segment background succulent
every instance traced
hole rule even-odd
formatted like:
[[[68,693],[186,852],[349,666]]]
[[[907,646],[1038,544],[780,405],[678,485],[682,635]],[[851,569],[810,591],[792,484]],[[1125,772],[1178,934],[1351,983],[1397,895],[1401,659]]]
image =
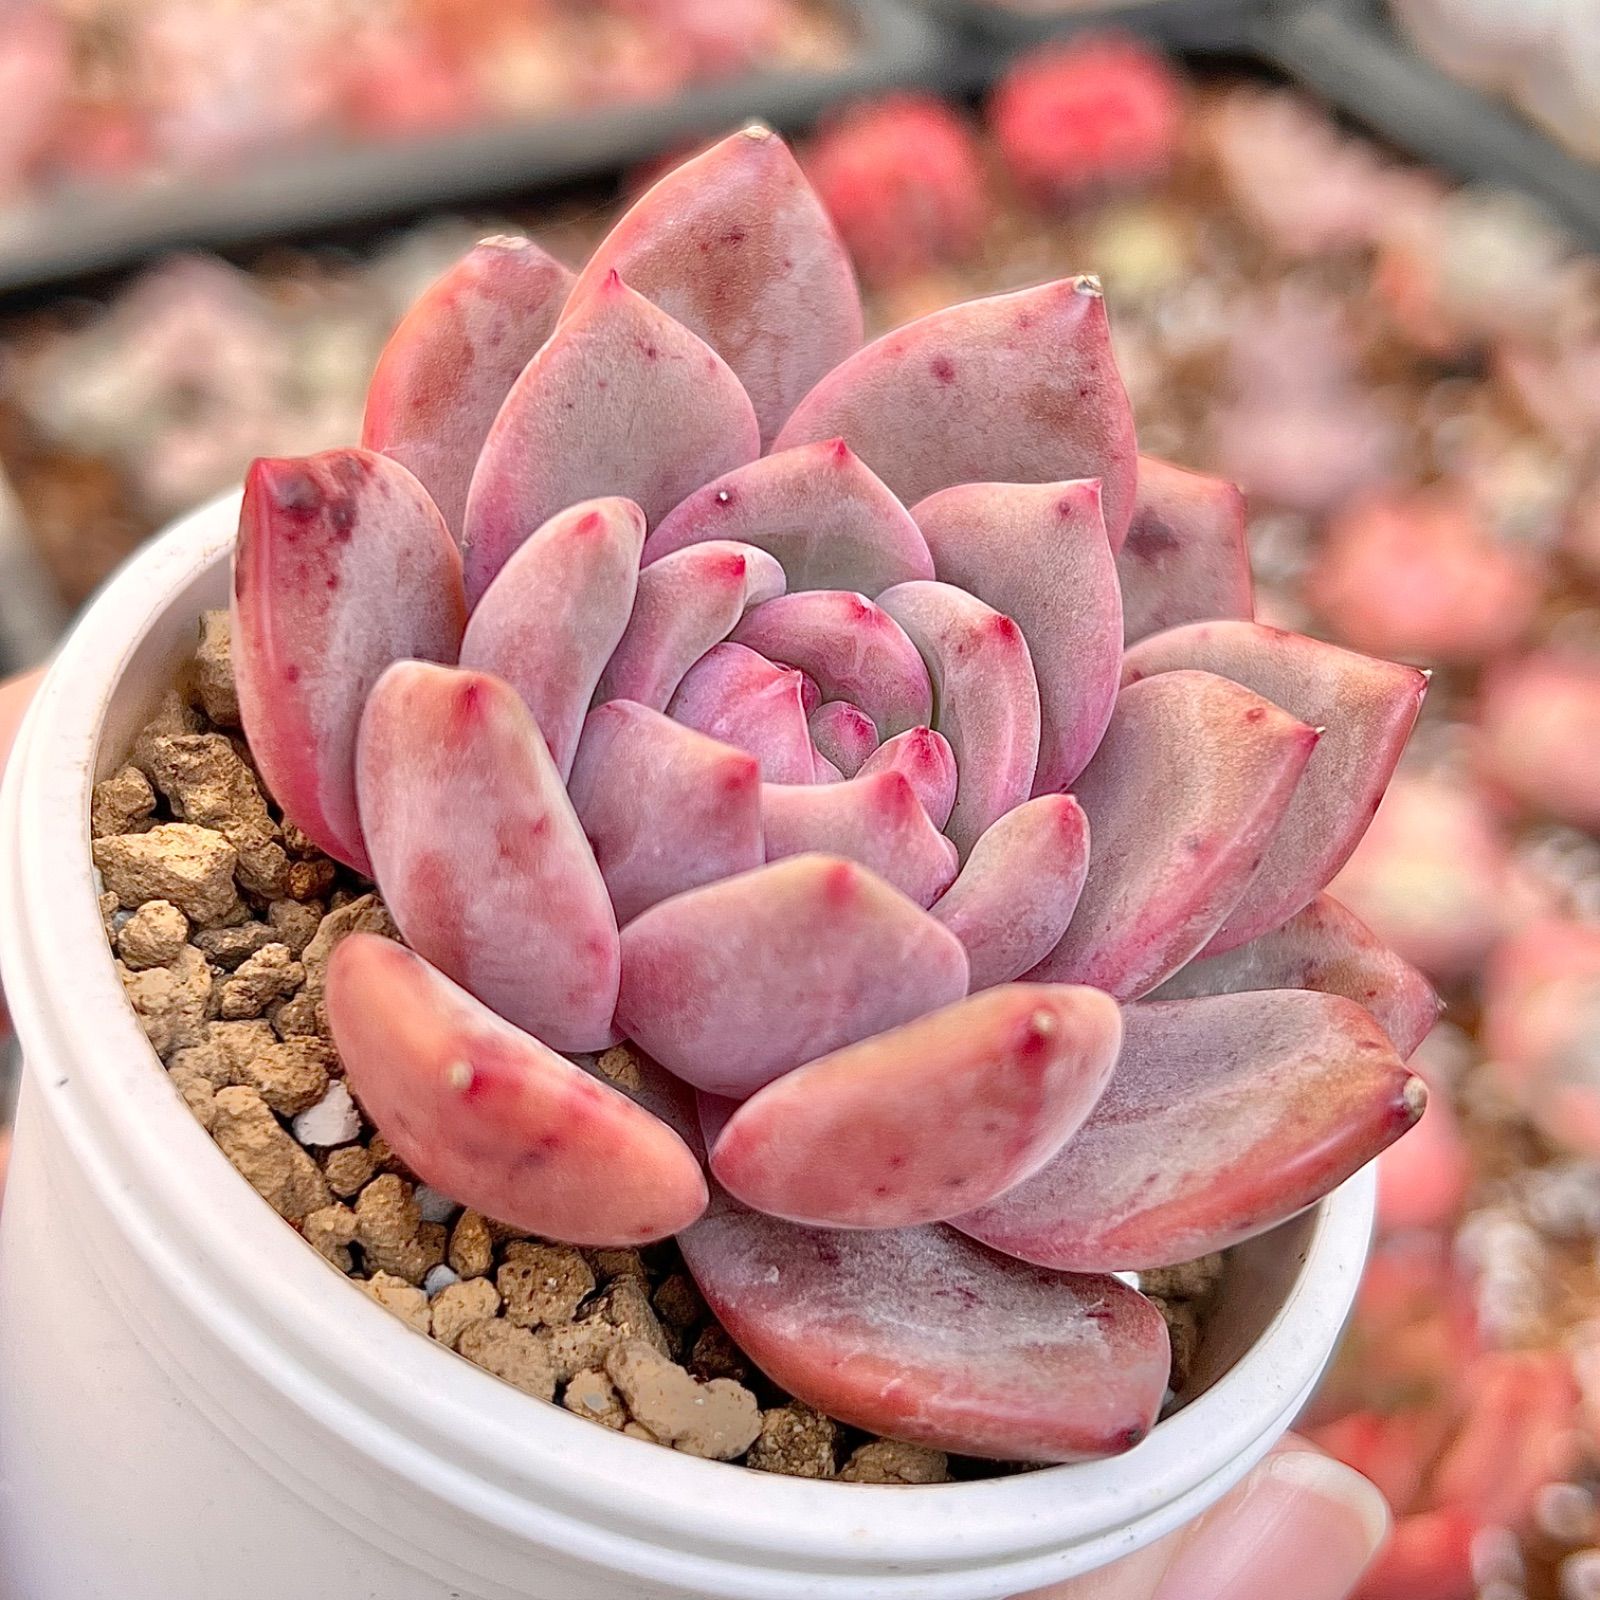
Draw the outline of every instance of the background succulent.
[[[1150,1428],[1168,1381],[1167,1331],[1154,1307],[1109,1273],[1181,1262],[1246,1238],[1314,1201],[1415,1122],[1423,1097],[1402,1063],[1436,1015],[1429,987],[1321,890],[1360,839],[1417,713],[1423,675],[1253,622],[1240,497],[1230,486],[1139,456],[1098,283],[1079,277],[934,313],[863,348],[855,286],[839,243],[781,140],[752,128],[667,175],[624,218],[576,279],[526,240],[486,240],[427,294],[397,332],[374,377],[363,448],[253,466],[236,554],[234,643],[241,710],[256,762],[287,816],[330,854],[375,877],[409,949],[361,934],[339,946],[328,978],[328,1014],[353,1088],[392,1145],[426,1181],[485,1213],[578,1245],[635,1243],[675,1232],[707,1303],[751,1356],[794,1395],[861,1427],[980,1455],[1058,1461],[1128,1448]]]

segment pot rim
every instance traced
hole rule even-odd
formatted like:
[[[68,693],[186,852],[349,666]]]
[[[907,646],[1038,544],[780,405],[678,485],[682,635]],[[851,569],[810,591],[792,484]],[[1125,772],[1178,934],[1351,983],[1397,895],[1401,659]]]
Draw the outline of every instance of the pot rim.
[[[625,1437],[515,1391],[403,1324],[356,1289],[329,1293],[332,1271],[243,1181],[168,1083],[123,995],[102,929],[87,843],[90,794],[101,767],[113,694],[130,674],[172,662],[173,640],[194,621],[196,585],[219,586],[237,527],[237,490],[186,516],[131,560],[97,597],[65,643],[34,704],[6,781],[0,841],[13,891],[0,899],[0,950],[32,1093],[100,1194],[119,1210],[126,1241],[217,1338],[228,1341],[285,1402],[481,1519],[517,1536],[581,1522],[618,1570],[659,1575],[672,1571],[671,1552],[736,1562],[775,1557],[808,1574],[936,1575],[996,1565],[996,1594],[1065,1575],[1049,1563],[1072,1545],[1113,1535],[1128,1552],[1173,1528],[1212,1502],[1272,1446],[1318,1379],[1350,1308],[1370,1237],[1377,1178],[1370,1166],[1316,1207],[1295,1281],[1260,1337],[1207,1389],[1124,1456],[1008,1477],[908,1489],[789,1478],[702,1460]],[[48,1058],[73,1070],[47,1075],[34,1065]],[[906,1595],[943,1592],[919,1578]]]

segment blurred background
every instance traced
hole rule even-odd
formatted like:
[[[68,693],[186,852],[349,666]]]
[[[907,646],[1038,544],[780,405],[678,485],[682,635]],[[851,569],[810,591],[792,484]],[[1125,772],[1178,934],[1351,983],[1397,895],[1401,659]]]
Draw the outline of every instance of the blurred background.
[[[1239,480],[1248,492],[1262,617],[1436,670],[1413,751],[1335,892],[1439,985],[1449,1006],[1418,1059],[1436,1094],[1423,1128],[1384,1159],[1382,1233],[1346,1346],[1306,1425],[1325,1446],[1375,1477],[1398,1509],[1399,1533],[1363,1600],[1600,1600],[1600,0],[1159,0],[1090,4],[1064,0],[0,0],[0,663],[34,662],[114,565],[176,514],[236,481],[248,459],[354,441],[374,355],[410,299],[479,234],[516,228],[574,263],[659,164],[753,114],[789,131],[857,261],[875,330],[957,299],[1081,270],[1103,276],[1144,450]]]

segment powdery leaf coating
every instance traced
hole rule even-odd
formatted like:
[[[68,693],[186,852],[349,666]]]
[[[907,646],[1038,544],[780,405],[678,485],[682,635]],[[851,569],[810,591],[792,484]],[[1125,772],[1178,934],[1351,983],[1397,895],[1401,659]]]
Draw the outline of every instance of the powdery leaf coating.
[[[1315,731],[1250,691],[1212,674],[1192,671],[1162,674],[1123,689],[1103,745],[1076,788],[1094,839],[1089,871],[1076,912],[1059,947],[1029,975],[1039,980],[1087,982],[1127,1001],[1145,994],[1196,954],[1239,900],[1286,811],[1317,738]]]
[[[784,142],[763,126],[751,125],[662,177],[610,231],[585,269],[575,299],[611,269],[716,349],[750,394],[766,444],[813,384],[859,346],[863,335],[862,313],[850,261],[823,208]]]
[[[608,889],[619,923],[624,924],[656,903],[682,891],[760,866],[764,861],[759,766],[755,758],[634,703],[618,699],[595,709],[586,721],[569,785],[569,794]],[[652,804],[642,807],[639,796],[649,793]]]
[[[937,1221],[994,1198],[1037,1171],[1082,1125],[1110,1079],[1122,1038],[1117,1004],[1096,990],[1066,986],[1004,985],[806,1064],[762,1089],[732,1115],[711,1152],[712,1174],[738,1200],[772,1216],[823,1227],[895,1228]]]
[[[575,276],[528,238],[493,236],[480,242],[424,293],[396,328],[380,356],[368,391],[362,441],[365,448],[391,456],[414,473],[437,505],[453,535],[460,537],[473,467],[497,413],[515,381],[552,332]]]
[[[678,895],[646,912],[623,930],[618,1025],[658,1062],[700,1089],[740,1099],[802,1063],[953,1002],[967,992],[967,962],[958,940],[906,897],[855,863],[825,855],[805,855]]]
[[[941,582],[913,582],[885,591],[879,602],[912,639],[926,663],[938,706],[936,724],[953,753],[957,776],[954,807],[944,827],[964,856],[990,824],[1030,796],[1039,748],[1039,694],[1027,643],[1017,623],[963,590]]]
[[[1125,684],[1175,669],[1195,669],[1215,673],[1247,687],[1323,733],[1293,799],[1255,877],[1208,946],[1209,954],[1224,951],[1270,930],[1304,907],[1348,859],[1375,811],[1416,720],[1427,685],[1427,675],[1415,669],[1350,652],[1324,642],[1252,622],[1220,621],[1187,625],[1147,639],[1128,652],[1122,669]]]
[[[385,901],[407,942],[421,955],[506,1018],[563,1050],[589,1050],[609,1045],[620,961],[616,921],[602,876],[537,725],[512,688],[488,674],[404,661],[391,668],[374,689],[360,727],[358,786],[362,819]]]
[[[340,449],[297,460],[257,459],[247,475],[233,576],[232,651],[242,719],[261,778],[288,816],[324,852],[367,874],[371,869],[357,814],[355,775],[357,729],[367,694],[385,668],[400,658],[454,662],[466,620],[460,558],[438,511],[416,479],[403,466],[365,450]]]
[[[812,590],[771,599],[747,612],[731,638],[773,661],[802,671],[815,682],[825,700],[850,701],[871,719],[881,737],[888,737],[930,722],[933,712],[932,689],[926,667],[915,645],[888,613],[861,594],[842,590]]]
[[[760,435],[748,398],[720,356],[687,330],[608,272],[573,299],[559,326],[516,381],[487,436],[469,492],[463,538],[467,592],[474,604],[522,541],[558,511],[599,495],[623,495],[637,503],[653,525],[697,487],[757,455]]]
[[[842,781],[809,785],[764,784],[760,801],[766,860],[772,861],[824,850],[860,863],[919,905],[929,907],[953,883],[959,866],[955,846],[935,828],[907,776],[894,769]]]
[[[581,503],[555,515],[527,539],[496,576],[471,615],[461,645],[461,665],[498,676],[516,690],[535,717],[563,780],[569,775],[583,722],[602,672],[630,621],[645,530],[643,511],[626,499],[610,498]]]
[[[601,676],[595,697],[596,704],[619,699],[634,701],[656,711],[664,711],[687,671],[711,648],[726,639],[748,607],[784,594],[785,578],[780,564],[763,550],[733,541],[718,540],[687,546],[639,572],[632,611],[624,633]]]
[[[356,934],[340,944],[329,966],[327,1002],[330,1024],[353,1090],[394,1151],[422,1180],[480,1213],[535,1233],[590,1247],[634,1245],[671,1235],[703,1211],[707,1194],[699,1163],[677,1134],[642,1108],[503,1020],[404,947],[373,935]]]
[[[1125,1007],[1122,1055],[1113,1082],[1078,1134],[1044,1169],[995,1203],[954,1221],[964,1232],[1020,1258],[1071,1271],[1139,1270],[1190,1260],[1231,1245],[1295,1214],[1359,1169],[1418,1121],[1427,1098],[1419,1080],[1409,1075],[1370,1013],[1341,996],[1277,990]]]
[[[758,546],[782,562],[790,590],[851,589],[873,597],[894,583],[933,577],[933,563],[914,521],[897,498],[841,440],[833,439],[770,455],[731,472],[693,493],[652,531],[643,554],[647,566],[680,549],[705,540],[734,540]]]
[[[912,509],[929,547],[939,579],[971,593],[1018,624],[1028,645],[1040,700],[1040,736],[1033,794],[1062,793],[1085,767],[1103,736],[1116,699],[1123,638],[1122,606],[1115,561],[1107,537],[1098,482],[1047,484],[968,483],[939,492]]]
[[[855,1427],[945,1449],[1006,1460],[1068,1462],[1116,1454],[1139,1444],[1154,1423],[1168,1381],[1170,1354],[1165,1324],[1152,1304],[1114,1278],[1055,1274],[999,1256],[941,1226],[867,1232],[806,1229],[720,1201],[680,1241],[687,1264],[710,1308],[740,1346],[770,1378],[800,1400]]]
[[[799,405],[775,442],[778,449],[841,436],[907,505],[953,485],[978,482],[1048,483],[1081,478],[1101,480],[1106,524],[1113,549],[1120,548],[1133,512],[1138,455],[1131,409],[1112,354],[1105,302],[1097,279],[1078,277],[939,310],[882,337],[826,375]]]
[[[1239,489],[1231,483],[1146,456],[1140,458],[1137,495],[1127,538],[1116,560],[1123,607],[1124,641],[1128,647],[1149,635],[1190,622],[1216,618],[1251,619],[1254,614],[1253,584],[1246,538],[1245,501]]]
[[[935,827],[944,829],[955,804],[957,781],[956,760],[949,742],[932,728],[924,727],[911,730],[887,740],[862,763],[858,773],[864,776],[890,770],[902,772],[911,783]]]
[[[1282,926],[1221,955],[1195,959],[1169,979],[1151,997],[1162,1000],[1259,990],[1301,989],[1345,996],[1370,1011],[1390,1038],[1400,1058],[1408,1059],[1437,1021],[1441,1001],[1422,974],[1381,942],[1356,916],[1329,895],[1321,894]]]
[[[766,782],[809,784],[818,780],[802,673],[776,666],[742,645],[723,643],[710,650],[688,671],[668,706],[669,717],[706,735],[756,756]]]
[[[828,701],[817,707],[809,719],[808,726],[818,755],[840,771],[842,777],[854,777],[879,745],[878,731],[872,720],[856,706],[846,701]]]
[[[978,840],[954,884],[931,908],[932,915],[958,936],[968,954],[972,992],[1009,981],[1034,968],[1056,948],[1069,925],[1087,874],[1090,856],[1089,826],[1080,806],[1071,795],[1047,795],[1030,800],[997,820]]]

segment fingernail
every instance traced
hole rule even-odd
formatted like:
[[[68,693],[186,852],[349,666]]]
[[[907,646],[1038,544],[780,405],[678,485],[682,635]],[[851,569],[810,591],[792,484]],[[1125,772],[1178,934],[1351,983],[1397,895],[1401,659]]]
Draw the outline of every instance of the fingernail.
[[[1343,1600],[1388,1536],[1389,1511],[1379,1492],[1356,1472],[1316,1452],[1290,1448],[1266,1460],[1238,1494],[1201,1522],[1177,1554],[1151,1600],[1278,1600],[1289,1594],[1300,1600]]]

